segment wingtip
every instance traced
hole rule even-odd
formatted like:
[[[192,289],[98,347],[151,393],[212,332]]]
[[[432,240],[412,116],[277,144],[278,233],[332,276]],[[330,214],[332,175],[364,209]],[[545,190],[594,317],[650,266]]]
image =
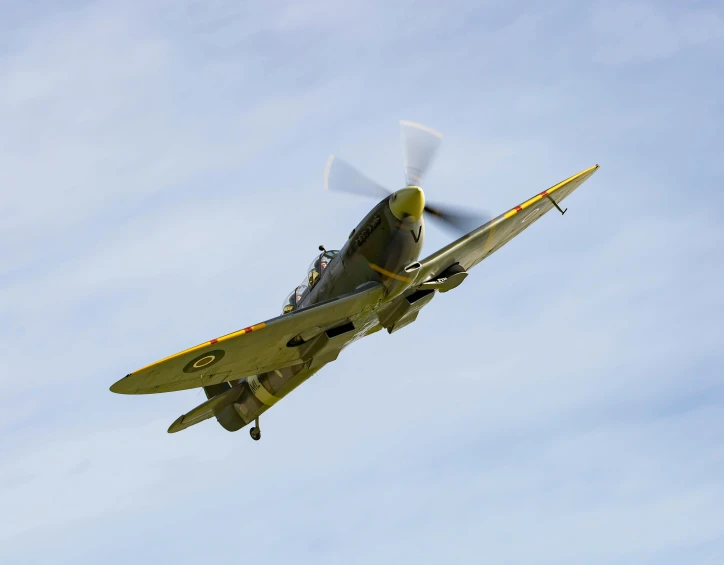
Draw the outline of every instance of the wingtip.
[[[121,379],[116,382],[109,387],[109,391],[118,394],[129,394],[132,392],[123,385],[127,378],[132,375],[129,373]]]

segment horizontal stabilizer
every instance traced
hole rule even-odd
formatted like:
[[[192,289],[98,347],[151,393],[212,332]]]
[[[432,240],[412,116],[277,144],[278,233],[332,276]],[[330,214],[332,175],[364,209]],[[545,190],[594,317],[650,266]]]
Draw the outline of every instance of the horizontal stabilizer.
[[[237,384],[225,392],[216,396],[196,407],[189,412],[179,417],[168,429],[168,433],[174,433],[185,429],[212,417],[216,416],[223,410],[234,403],[241,396],[243,388],[241,384]]]

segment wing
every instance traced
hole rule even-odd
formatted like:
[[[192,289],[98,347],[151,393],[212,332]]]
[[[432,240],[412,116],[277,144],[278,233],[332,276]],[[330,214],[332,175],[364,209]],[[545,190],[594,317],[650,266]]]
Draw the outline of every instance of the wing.
[[[287,346],[290,339],[302,333],[311,335],[336,326],[354,316],[373,309],[384,295],[384,286],[378,283],[370,283],[353,292],[243,329],[183,351],[140,369],[126,376],[110,387],[111,392],[126,394],[144,394],[176,391],[216,384],[232,379],[241,378],[301,363],[301,348]]]
[[[466,271],[470,269],[514,238],[547,212],[554,208],[592,175],[600,166],[595,165],[549,188],[471,232],[419,262],[419,267],[415,265],[405,269],[413,279],[413,285],[419,285],[441,274],[457,263]]]

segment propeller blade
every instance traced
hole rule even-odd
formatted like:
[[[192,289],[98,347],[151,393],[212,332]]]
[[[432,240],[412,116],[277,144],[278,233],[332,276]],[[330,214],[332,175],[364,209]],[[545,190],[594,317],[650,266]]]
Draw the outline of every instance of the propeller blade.
[[[400,121],[406,184],[410,186],[421,186],[425,175],[432,162],[438,147],[442,138],[441,134],[423,125],[408,121]]]
[[[331,154],[325,167],[324,180],[325,189],[338,192],[347,192],[370,197],[383,198],[389,195],[390,191],[364,175],[346,162]]]
[[[439,221],[440,225],[456,235],[463,235],[487,223],[491,218],[490,214],[474,212],[465,209],[429,203],[425,207],[426,217]]]

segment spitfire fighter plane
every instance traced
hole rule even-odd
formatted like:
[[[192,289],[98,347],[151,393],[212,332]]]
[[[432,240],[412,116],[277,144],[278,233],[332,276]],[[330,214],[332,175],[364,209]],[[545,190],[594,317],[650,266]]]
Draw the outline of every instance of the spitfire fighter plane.
[[[208,400],[175,420],[167,431],[172,434],[213,417],[228,431],[236,431],[252,423],[250,434],[255,441],[262,437],[258,418],[272,406],[338,356],[343,349],[355,341],[383,329],[392,334],[416,320],[420,310],[438,294],[458,288],[473,267],[491,255],[553,208],[563,214],[560,203],[599,169],[591,166],[488,221],[470,213],[427,203],[421,184],[442,138],[437,132],[413,122],[401,122],[406,186],[392,193],[333,156],[328,160],[324,176],[326,188],[382,198],[351,232],[340,250],[326,250],[322,245],[302,283],[285,299],[281,315],[187,349],[128,374],[110,387],[111,392],[131,395],[172,392],[202,387]],[[465,234],[424,259],[419,259],[424,241],[426,216]]]

